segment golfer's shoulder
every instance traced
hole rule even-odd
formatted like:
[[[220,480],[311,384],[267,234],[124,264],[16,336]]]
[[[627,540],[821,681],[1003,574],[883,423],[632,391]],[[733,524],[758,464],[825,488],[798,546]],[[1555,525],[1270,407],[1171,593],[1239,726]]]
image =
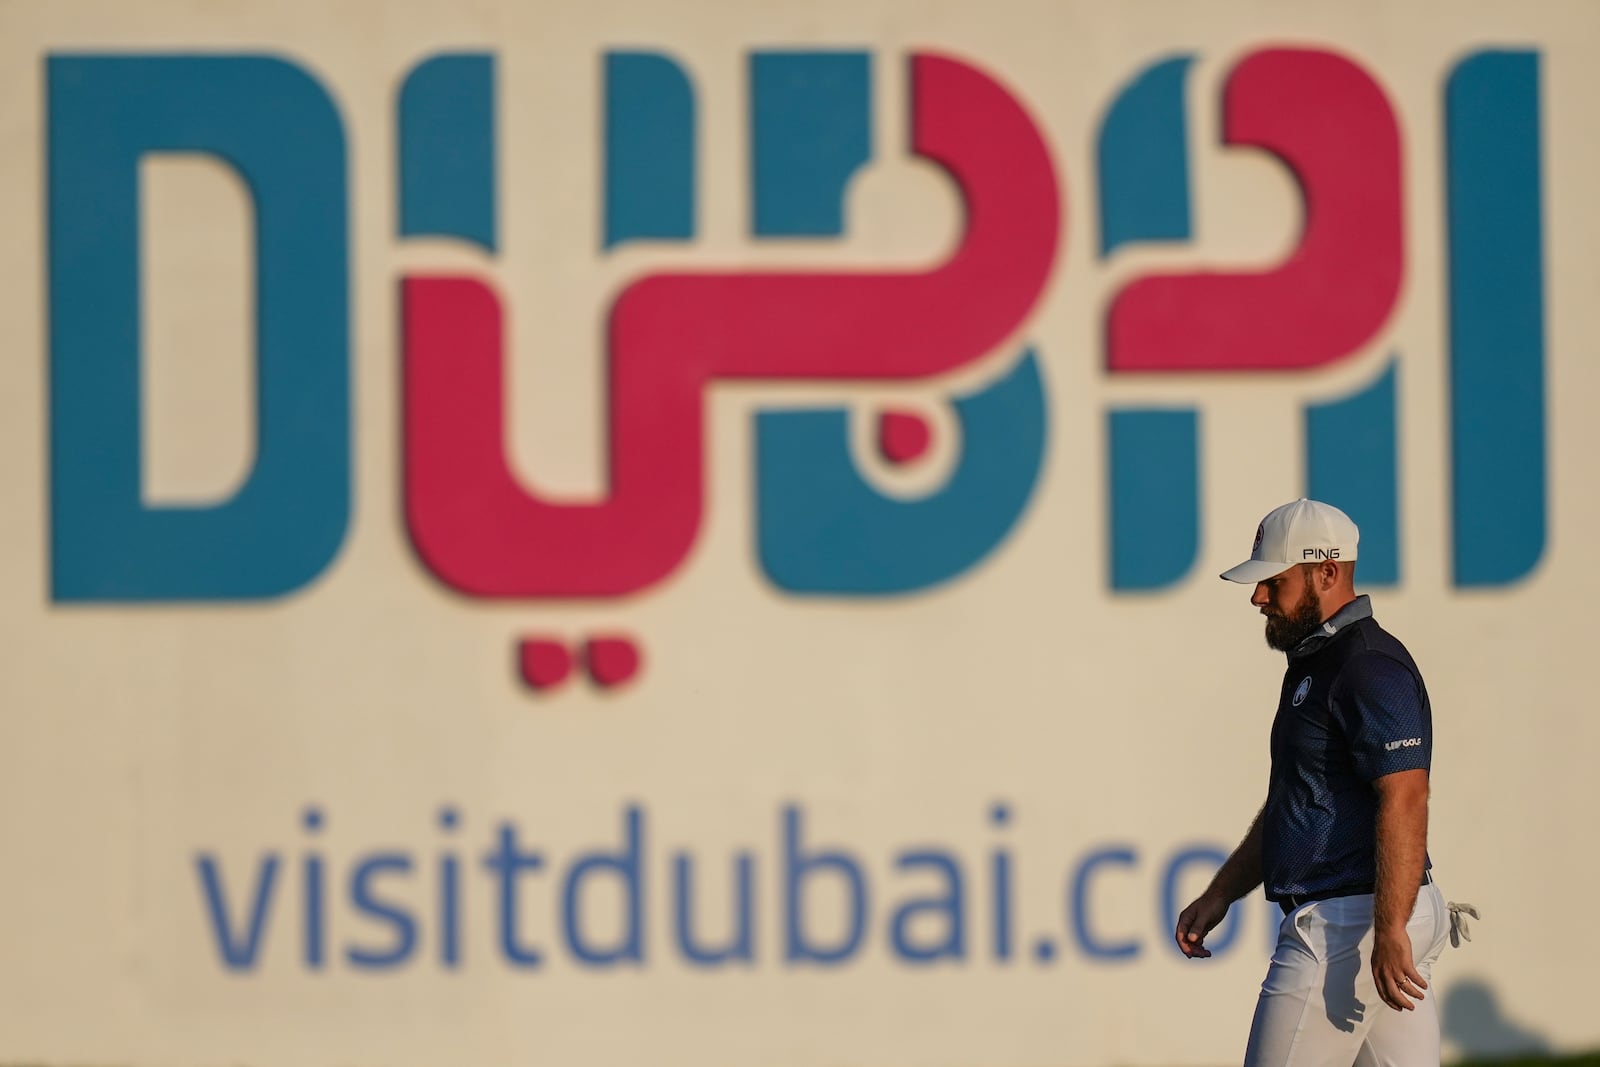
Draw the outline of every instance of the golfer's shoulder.
[[[1417,666],[1403,643],[1370,620],[1362,620],[1363,624],[1353,628],[1346,645],[1346,651],[1341,660],[1335,686],[1343,690],[1352,689],[1390,691],[1397,689],[1421,689],[1421,678]]]

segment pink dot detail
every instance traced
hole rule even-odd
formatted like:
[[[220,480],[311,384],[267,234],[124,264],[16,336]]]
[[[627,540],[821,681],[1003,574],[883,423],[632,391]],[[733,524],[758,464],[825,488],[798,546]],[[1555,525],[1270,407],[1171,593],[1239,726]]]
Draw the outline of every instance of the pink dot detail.
[[[931,429],[921,416],[907,412],[889,411],[879,415],[879,447],[882,454],[892,464],[905,464],[913,461],[926,453],[931,441]]]
[[[625,683],[635,675],[639,669],[641,658],[638,648],[630,638],[618,636],[590,638],[586,644],[584,656],[590,675],[597,684],[607,688]]]
[[[559,641],[547,639],[527,639],[520,644],[519,659],[521,675],[526,684],[535,689],[548,689],[563,683],[572,672],[573,658],[567,647]]]

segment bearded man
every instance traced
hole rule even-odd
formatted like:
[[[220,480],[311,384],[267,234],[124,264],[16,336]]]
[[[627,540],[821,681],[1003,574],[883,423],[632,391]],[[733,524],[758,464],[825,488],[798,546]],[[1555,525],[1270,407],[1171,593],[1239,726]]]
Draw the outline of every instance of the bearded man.
[[[1277,945],[1260,993],[1244,1060],[1246,1067],[1355,1064],[1438,1065],[1440,1037],[1436,998],[1427,992],[1434,964],[1448,938],[1453,917],[1432,877],[1426,845],[1432,737],[1431,709],[1422,676],[1407,649],[1374,621],[1369,599],[1353,590],[1359,530],[1342,510],[1303,498],[1273,510],[1259,525],[1251,558],[1220,577],[1254,587],[1251,601],[1265,617],[1266,641],[1288,659],[1270,739],[1271,765],[1266,800],[1245,837],[1201,896],[1180,914],[1174,935],[1180,948],[1190,959],[1210,956],[1203,939],[1225,916],[1231,903],[1260,885],[1283,912]]]

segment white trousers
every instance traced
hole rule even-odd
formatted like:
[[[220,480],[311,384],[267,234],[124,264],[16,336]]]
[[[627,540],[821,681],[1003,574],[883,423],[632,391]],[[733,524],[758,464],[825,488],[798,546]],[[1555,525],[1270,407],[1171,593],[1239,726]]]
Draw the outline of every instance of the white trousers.
[[[1448,939],[1449,917],[1447,906],[1435,883],[1422,886],[1407,928],[1417,969],[1430,986],[1413,1011],[1391,1009],[1378,995],[1370,966],[1374,939],[1372,894],[1307,903],[1284,917],[1271,963],[1260,993],[1244,1061],[1245,1067],[1437,1067],[1440,1062],[1440,1024],[1432,968]]]

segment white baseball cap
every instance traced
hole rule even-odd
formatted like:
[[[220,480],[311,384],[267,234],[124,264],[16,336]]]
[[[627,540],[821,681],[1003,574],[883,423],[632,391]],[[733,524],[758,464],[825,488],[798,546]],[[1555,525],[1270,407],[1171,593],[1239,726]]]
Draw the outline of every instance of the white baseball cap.
[[[1221,578],[1243,584],[1254,584],[1275,576],[1297,564],[1334,560],[1346,562],[1356,561],[1359,532],[1355,523],[1341,510],[1325,503],[1303,498],[1272,510],[1259,525],[1250,559],[1221,574]]]

